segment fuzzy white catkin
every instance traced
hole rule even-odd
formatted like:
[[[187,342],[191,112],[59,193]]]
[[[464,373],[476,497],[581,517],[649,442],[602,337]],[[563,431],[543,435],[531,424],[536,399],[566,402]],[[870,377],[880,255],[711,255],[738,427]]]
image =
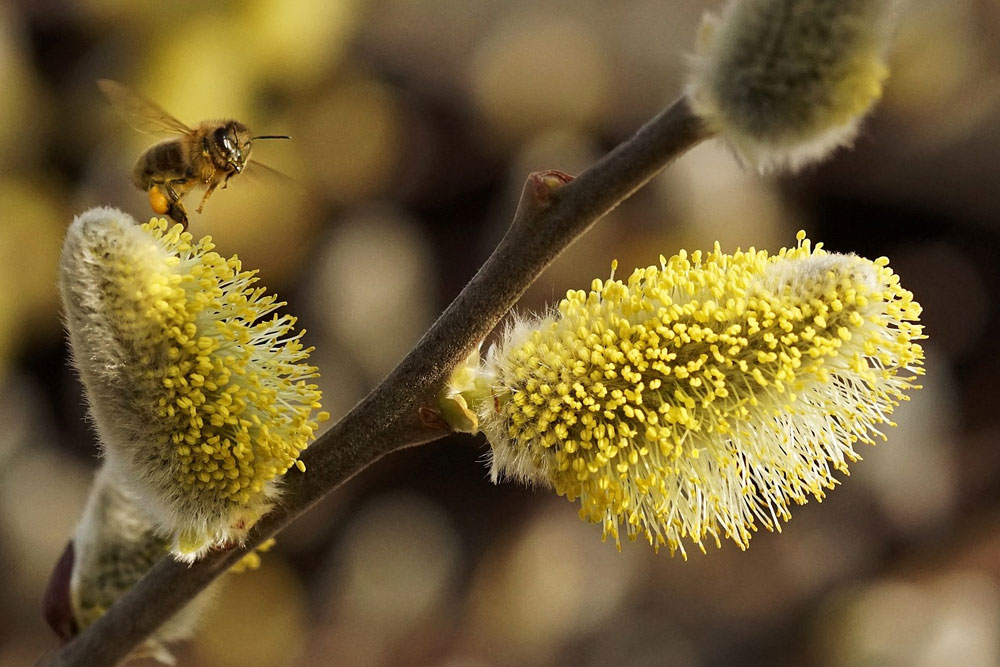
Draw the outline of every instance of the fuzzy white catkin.
[[[852,143],[862,119],[880,97],[888,71],[885,59],[898,10],[899,0],[732,0],[719,16],[705,16],[687,90],[692,107],[735,153],[742,162],[761,172],[798,168],[827,156],[833,149]]]
[[[97,472],[82,518],[76,528],[73,539],[73,563],[70,578],[70,607],[77,628],[82,630],[98,619],[110,606],[148,571],[154,563],[169,553],[169,541],[155,534],[153,523],[141,512],[128,492],[115,482],[105,467]],[[175,664],[174,658],[167,648],[167,644],[190,637],[202,612],[211,603],[213,586],[197,596],[170,618],[133,653],[132,657],[149,656],[167,664]]]

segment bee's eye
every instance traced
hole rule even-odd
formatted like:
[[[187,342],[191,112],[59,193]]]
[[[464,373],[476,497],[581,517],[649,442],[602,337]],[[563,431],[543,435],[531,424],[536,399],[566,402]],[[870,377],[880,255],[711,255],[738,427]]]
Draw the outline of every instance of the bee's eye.
[[[219,128],[214,133],[214,139],[217,145],[228,151],[232,151],[233,145],[230,140],[229,135],[224,128]]]

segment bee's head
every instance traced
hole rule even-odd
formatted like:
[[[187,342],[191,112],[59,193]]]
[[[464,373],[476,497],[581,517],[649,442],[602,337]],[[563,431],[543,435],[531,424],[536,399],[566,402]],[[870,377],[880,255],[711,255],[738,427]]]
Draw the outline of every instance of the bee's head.
[[[253,141],[260,139],[290,139],[285,135],[252,136],[248,128],[238,121],[233,120],[227,122],[215,130],[212,135],[212,143],[214,147],[214,159],[218,168],[228,172],[241,173],[249,160]]]
[[[215,130],[212,136],[212,141],[218,157],[216,161],[223,163],[216,165],[225,171],[238,173],[242,172],[248,162],[252,146],[252,136],[248,128],[240,122],[234,120],[227,122]]]

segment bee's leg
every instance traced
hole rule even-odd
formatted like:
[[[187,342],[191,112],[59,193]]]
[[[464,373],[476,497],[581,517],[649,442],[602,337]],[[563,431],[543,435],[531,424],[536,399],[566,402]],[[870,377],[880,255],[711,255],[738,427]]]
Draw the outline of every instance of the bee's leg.
[[[153,212],[158,215],[165,215],[179,223],[186,229],[188,222],[186,211],[179,200],[179,196],[175,190],[169,185],[163,184],[152,184],[148,190],[148,198]]]
[[[188,219],[186,211],[184,207],[180,201],[175,201],[170,204],[167,214],[170,218],[182,225],[185,231],[188,226]]]
[[[188,224],[188,217],[185,209],[180,202],[180,198],[187,189],[190,179],[182,178],[169,180],[159,180],[150,183],[147,192],[150,205],[154,213],[167,216],[179,223],[186,229]]]
[[[201,213],[205,204],[215,189],[218,185],[218,181],[213,181],[208,184],[199,206],[197,209],[197,213]]]
[[[162,188],[165,192],[168,203],[166,214],[176,222],[180,223],[186,231],[188,224],[188,219],[186,211],[180,200],[180,195],[175,189],[172,184],[163,184]]]

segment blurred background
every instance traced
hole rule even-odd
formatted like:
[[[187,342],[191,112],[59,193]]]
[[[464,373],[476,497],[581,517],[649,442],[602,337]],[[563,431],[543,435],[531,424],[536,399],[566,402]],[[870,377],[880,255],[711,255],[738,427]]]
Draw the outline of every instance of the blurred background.
[[[993,329],[1000,326],[1000,4],[993,0],[914,0],[901,27],[886,97],[851,150],[797,176],[778,179],[747,175],[714,141],[692,151],[564,253],[525,296],[518,309],[535,310],[607,273],[615,257],[625,273],[683,249],[791,246],[797,228],[834,250],[888,258],[922,305],[928,336],[925,388],[899,409],[886,443],[862,450],[865,459],[827,500],[799,508],[781,534],[758,534],[745,554],[732,544],[686,561],[631,543],[620,553],[577,517],[576,506],[548,493],[487,482],[482,438],[456,437],[387,457],[340,489],[282,534],[258,571],[231,577],[195,640],[177,648],[180,665],[200,666],[787,665],[1000,665],[1000,358]],[[97,459],[79,382],[69,366],[55,289],[60,240],[72,216],[94,205],[113,205],[146,219],[149,205],[128,179],[133,160],[156,139],[130,129],[97,92],[96,78],[119,79],[188,122],[234,116],[259,133],[292,135],[293,141],[259,143],[253,155],[296,181],[241,175],[195,215],[198,193],[187,198],[194,235],[213,234],[223,254],[239,253],[308,329],[329,410],[339,417],[393,367],[484,260],[506,227],[528,172],[554,168],[576,174],[679,94],[699,15],[719,2],[565,0],[269,0],[151,3],[122,0],[39,1],[0,4],[0,567],[0,666],[29,665],[59,644],[41,619],[41,591],[79,515]]]

